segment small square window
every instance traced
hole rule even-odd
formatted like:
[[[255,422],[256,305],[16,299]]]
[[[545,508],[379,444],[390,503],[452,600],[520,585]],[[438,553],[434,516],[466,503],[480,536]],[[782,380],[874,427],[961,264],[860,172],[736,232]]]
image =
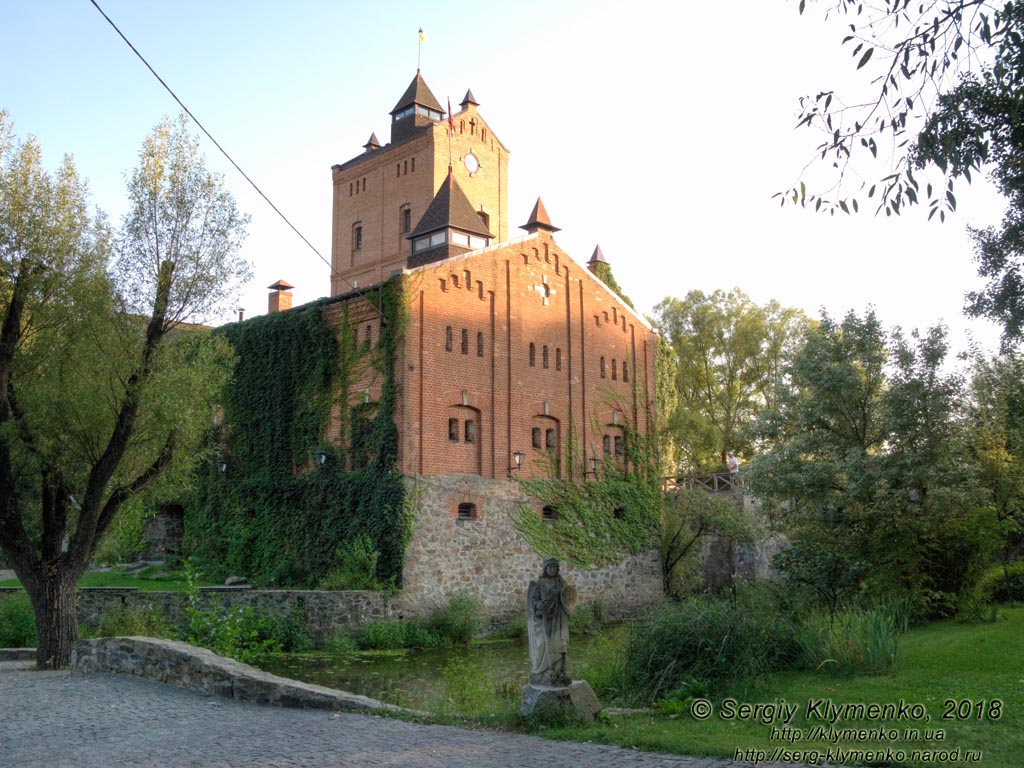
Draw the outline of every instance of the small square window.
[[[467,502],[459,503],[457,510],[457,519],[477,519],[477,508],[475,504]]]
[[[455,418],[450,418],[448,422],[448,437],[449,441],[457,443],[459,442],[459,420]]]
[[[548,521],[555,521],[558,517],[558,512],[555,507],[550,505],[545,505],[542,510],[542,519]]]

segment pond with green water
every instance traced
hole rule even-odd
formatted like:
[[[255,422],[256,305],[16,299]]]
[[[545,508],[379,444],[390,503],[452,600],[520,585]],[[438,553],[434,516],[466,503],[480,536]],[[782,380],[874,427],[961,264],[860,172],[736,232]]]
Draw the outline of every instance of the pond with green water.
[[[278,654],[259,664],[260,668],[280,676],[367,696],[389,703],[414,709],[436,712],[493,712],[517,707],[529,673],[529,658],[526,642],[488,642],[445,648],[336,653],[318,652]],[[610,636],[599,636],[573,639],[569,653],[569,673],[579,679],[588,671],[607,664],[615,653],[614,642]]]

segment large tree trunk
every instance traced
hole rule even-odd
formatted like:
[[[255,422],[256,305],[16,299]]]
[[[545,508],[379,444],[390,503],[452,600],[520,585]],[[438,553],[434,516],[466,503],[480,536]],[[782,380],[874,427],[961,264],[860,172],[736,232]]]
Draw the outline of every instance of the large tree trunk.
[[[77,577],[63,570],[32,584],[26,583],[26,589],[33,604],[37,628],[36,660],[38,669],[58,669],[66,667],[70,661],[72,645],[78,636],[76,604]]]

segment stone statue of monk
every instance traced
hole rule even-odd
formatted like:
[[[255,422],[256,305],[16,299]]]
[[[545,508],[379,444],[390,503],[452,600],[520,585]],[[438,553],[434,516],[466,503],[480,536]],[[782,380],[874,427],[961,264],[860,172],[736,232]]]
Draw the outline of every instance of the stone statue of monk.
[[[531,669],[529,682],[536,685],[567,686],[572,682],[566,671],[566,661],[569,637],[568,619],[575,607],[577,598],[576,590],[560,576],[558,559],[549,558],[544,561],[543,573],[538,580],[530,582],[528,592],[528,631]]]

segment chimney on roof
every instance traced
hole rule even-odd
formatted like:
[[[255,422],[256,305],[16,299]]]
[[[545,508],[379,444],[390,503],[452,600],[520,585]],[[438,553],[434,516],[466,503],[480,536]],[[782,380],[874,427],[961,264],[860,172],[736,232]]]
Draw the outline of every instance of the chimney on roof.
[[[272,291],[269,295],[268,300],[268,314],[274,313],[292,308],[293,298],[291,290],[295,287],[282,279],[267,287]]]

